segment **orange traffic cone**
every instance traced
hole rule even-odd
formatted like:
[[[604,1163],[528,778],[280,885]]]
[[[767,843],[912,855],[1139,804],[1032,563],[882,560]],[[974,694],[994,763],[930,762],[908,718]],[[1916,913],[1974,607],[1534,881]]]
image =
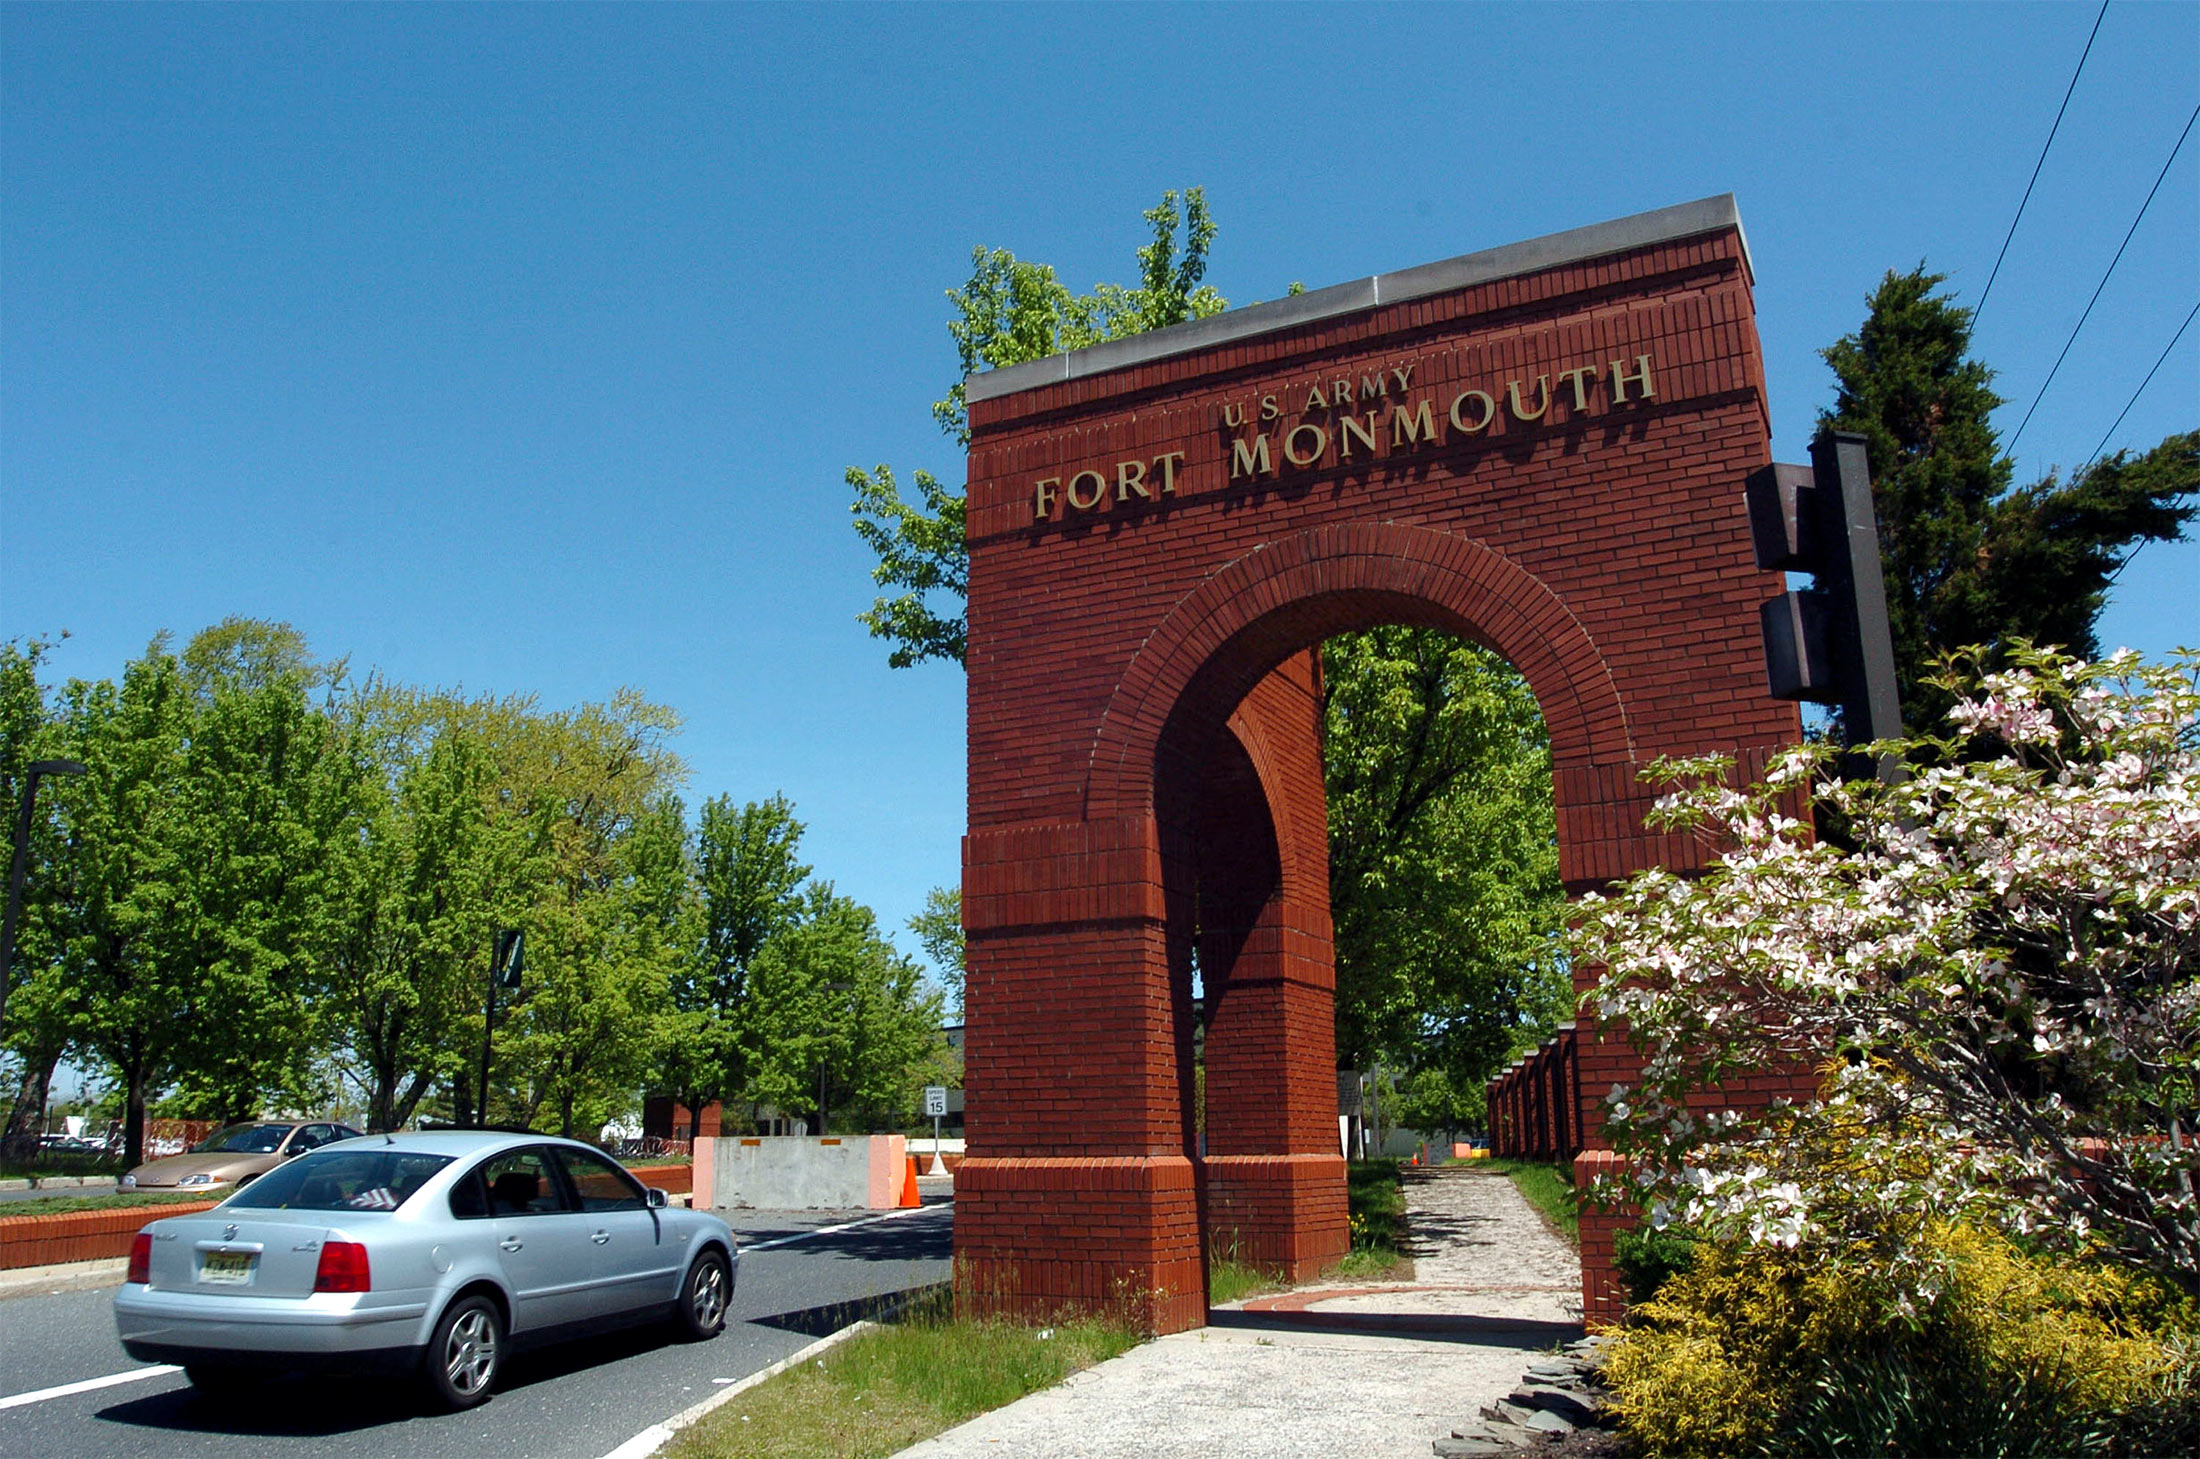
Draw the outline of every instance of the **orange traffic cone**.
[[[899,1202],[900,1208],[912,1208],[921,1205],[918,1183],[918,1176],[915,1158],[911,1156],[907,1158],[905,1176]]]

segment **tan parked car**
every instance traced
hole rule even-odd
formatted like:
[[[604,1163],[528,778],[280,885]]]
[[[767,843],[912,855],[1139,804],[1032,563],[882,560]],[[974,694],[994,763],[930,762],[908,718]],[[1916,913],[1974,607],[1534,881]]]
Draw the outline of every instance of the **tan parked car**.
[[[238,1188],[288,1160],[334,1141],[356,1137],[362,1132],[333,1122],[257,1121],[225,1126],[184,1154],[149,1161],[122,1175],[119,1184],[122,1190],[196,1191],[223,1192]]]

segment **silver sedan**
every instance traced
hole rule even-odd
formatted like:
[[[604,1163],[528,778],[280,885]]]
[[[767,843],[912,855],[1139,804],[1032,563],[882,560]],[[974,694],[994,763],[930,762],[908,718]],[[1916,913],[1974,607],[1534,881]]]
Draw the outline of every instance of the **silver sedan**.
[[[210,1211],[156,1221],[137,1234],[114,1314],[122,1344],[138,1360],[181,1364],[194,1386],[228,1392],[272,1373],[310,1368],[417,1375],[441,1404],[466,1408],[488,1396],[509,1346],[582,1334],[624,1321],[665,1316],[690,1338],[708,1339],[726,1324],[739,1254],[730,1228],[712,1215],[675,1208],[592,1146],[534,1134],[451,1133],[363,1137],[332,1144],[263,1176]]]

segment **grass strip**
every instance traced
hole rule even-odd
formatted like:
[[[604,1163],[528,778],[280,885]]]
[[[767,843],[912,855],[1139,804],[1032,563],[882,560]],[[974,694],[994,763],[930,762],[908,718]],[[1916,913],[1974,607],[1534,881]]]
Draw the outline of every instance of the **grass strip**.
[[[1552,1229],[1578,1248],[1578,1196],[1573,1183],[1571,1166],[1567,1164],[1495,1158],[1475,1162],[1479,1167],[1509,1177],[1521,1194]]]
[[[1209,1306],[1220,1306],[1271,1292],[1283,1290],[1288,1284],[1274,1273],[1227,1255],[1211,1256],[1208,1266]]]
[[[1350,1162],[1347,1174],[1348,1214],[1352,1246],[1343,1262],[1326,1275],[1331,1279],[1375,1281],[1407,1281],[1414,1275],[1412,1259],[1406,1253],[1407,1226],[1402,1164],[1393,1158]]]
[[[225,1188],[187,1193],[121,1193],[90,1196],[64,1196],[38,1197],[0,1203],[0,1218],[55,1215],[143,1206],[156,1206],[186,1203],[204,1203],[227,1194]]]
[[[661,1454],[671,1459],[880,1459],[983,1413],[1049,1387],[1086,1367],[1126,1351],[1143,1340],[1128,1327],[1088,1318],[1037,1329],[999,1320],[956,1321],[942,1299],[894,1324],[863,1333],[816,1360],[760,1384],[679,1433]]]

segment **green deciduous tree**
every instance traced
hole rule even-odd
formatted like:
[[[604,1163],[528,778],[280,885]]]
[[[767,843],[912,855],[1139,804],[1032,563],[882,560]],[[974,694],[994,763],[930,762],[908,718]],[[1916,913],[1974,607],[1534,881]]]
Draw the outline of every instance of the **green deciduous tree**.
[[[916,1092],[945,1066],[938,995],[925,990],[919,965],[896,951],[880,932],[872,911],[836,893],[828,883],[808,886],[796,921],[764,945],[751,970],[748,1010],[742,1032],[751,1098],[788,1110],[818,1110],[821,1130],[827,1113],[836,1113],[843,1127],[901,1123],[915,1106]]]
[[[71,1043],[112,1072],[124,1095],[129,1156],[137,1159],[147,1101],[172,1081],[193,1108],[231,1118],[254,1114],[266,1104],[308,1101],[321,1087],[323,951],[333,883],[326,849],[353,827],[357,803],[351,761],[307,688],[332,676],[305,656],[303,640],[285,625],[233,619],[195,638],[180,657],[160,638],[114,682],[72,681],[60,695],[56,743],[91,772],[59,789],[55,804],[64,838],[53,881],[57,966]]]
[[[622,1111],[649,1072],[658,1047],[658,1021],[669,1009],[669,986],[681,954],[677,936],[685,883],[680,809],[673,793],[685,770],[663,742],[678,726],[676,714],[623,690],[608,703],[518,718],[497,748],[504,812],[533,830],[534,898],[517,923],[527,934],[527,971],[519,1001],[498,1030],[498,1061],[510,1074],[524,1124],[547,1102],[565,1134]]]
[[[2143,542],[2177,540],[2194,513],[2193,495],[2200,486],[2200,431],[2181,432],[2143,453],[2115,452],[2061,480],[2054,473],[2026,487],[2012,487],[2014,462],[2002,452],[1988,416],[2003,401],[1991,388],[1994,371],[1969,356],[1971,312],[1935,291],[1945,278],[1919,269],[1887,274],[1871,298],[1863,327],[1823,351],[1839,382],[1835,405],[1821,415],[1821,428],[1860,432],[1868,439],[1899,688],[1908,722],[1934,723],[1952,701],[1931,682],[1941,655],[1970,644],[2002,649],[2019,640],[2060,645],[2083,657],[2098,652],[2093,627],[2120,565]]]
[[[947,326],[957,348],[960,375],[933,411],[945,433],[964,446],[969,440],[962,378],[982,368],[999,368],[1221,312],[1227,302],[1203,281],[1214,231],[1200,187],[1184,192],[1181,211],[1174,191],[1145,214],[1153,239],[1137,251],[1139,283],[1130,287],[1102,284],[1089,294],[1072,294],[1050,266],[1018,260],[1008,250],[977,248],[970,282],[947,294],[957,313]],[[859,616],[874,637],[888,640],[893,667],[908,667],[931,658],[964,661],[968,558],[964,538],[965,497],[920,469],[913,475],[920,502],[906,502],[890,468],[882,464],[869,473],[854,467],[846,472],[856,529],[879,559],[872,576],[881,587],[903,589]]]
[[[326,679],[305,656],[303,639],[286,625],[231,620],[193,638],[179,662],[190,692],[164,829],[171,835],[174,901],[156,939],[176,978],[192,992],[183,1014],[187,1043],[179,1053],[180,1092],[187,1103],[229,1119],[249,1118],[267,1107],[325,1098],[316,1064],[323,1042],[318,1024],[327,971],[318,954],[331,885],[325,850],[354,829],[358,802],[352,766],[327,716],[308,699],[308,684]]]
[[[1333,638],[1325,647],[1324,749],[1336,939],[1339,1059],[1361,1069],[1383,1061],[1424,1074],[1407,1085],[1453,1112],[1444,1124],[1461,1123],[1489,1072],[1520,1045],[1542,1037],[1571,1004],[1571,983],[1558,943],[1565,902],[1558,875],[1549,744],[1540,710],[1524,679],[1495,653],[1436,630],[1389,627]]]
[[[176,863],[186,838],[177,824],[178,774],[192,710],[188,686],[165,640],[156,639],[143,656],[125,666],[120,682],[71,680],[59,696],[62,743],[90,772],[57,793],[67,846],[66,867],[56,886],[62,970],[71,993],[71,1040],[111,1071],[123,1095],[127,1160],[143,1159],[142,1124],[148,1098],[172,1074],[189,1032],[182,1017],[196,991],[166,932],[186,912],[183,870]]]
[[[489,959],[498,928],[524,928],[547,883],[550,803],[542,797],[522,801],[507,773],[535,707],[528,698],[467,698],[372,682],[340,706],[340,720],[362,777],[360,831],[328,849],[332,867],[343,883],[329,927],[332,1035],[339,1062],[360,1088],[372,1128],[396,1128],[441,1091],[461,1121],[479,1117],[478,1066]]]
[[[948,1007],[957,1019],[963,1017],[965,960],[965,936],[962,920],[959,888],[935,887],[927,895],[923,910],[906,923],[939,971]]]
[[[6,1022],[0,1029],[0,1049],[15,1060],[16,1083],[0,1147],[13,1160],[34,1152],[52,1076],[68,1044],[66,986],[56,977],[60,964],[54,914],[54,879],[58,869],[58,834],[49,791],[42,792],[31,821],[25,880],[12,966],[0,971],[7,981]],[[56,737],[39,668],[51,646],[40,639],[0,642],[0,818],[11,838],[29,763],[48,756]],[[12,839],[0,845],[0,857],[13,857]]]
[[[761,951],[799,921],[803,906],[802,889],[812,869],[797,859],[804,826],[794,817],[792,803],[780,795],[735,807],[730,795],[705,801],[698,820],[696,862],[698,936],[671,989],[675,1012],[666,1042],[662,1077],[690,1113],[690,1139],[699,1132],[703,1107],[747,1092],[751,1075],[743,1031],[750,1012],[751,972]]]

